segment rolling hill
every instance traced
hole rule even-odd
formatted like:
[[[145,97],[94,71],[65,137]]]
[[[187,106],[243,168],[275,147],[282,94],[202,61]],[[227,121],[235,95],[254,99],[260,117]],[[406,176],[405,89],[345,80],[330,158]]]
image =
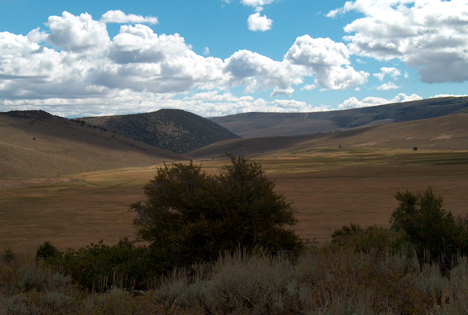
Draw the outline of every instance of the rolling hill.
[[[343,131],[358,128],[377,126],[391,123],[433,118],[453,114],[468,112],[468,97],[444,97],[384,105],[363,108],[325,112],[301,113],[247,113],[211,118],[211,120],[244,138],[257,137],[287,136],[320,133],[332,131]]]
[[[147,166],[164,161],[182,160],[186,158],[178,154],[151,146],[107,131],[77,123],[64,118],[51,115],[43,111],[14,111],[0,114],[0,178],[47,177],[53,177],[90,171],[129,167]]]
[[[265,137],[259,138],[245,138],[220,142],[194,151],[186,154],[193,158],[199,159],[224,157],[226,151],[236,155],[259,156],[266,154],[285,152],[304,152],[319,148],[328,148],[333,147],[338,148],[361,147],[394,148],[399,148],[411,150],[415,147],[419,149],[458,150],[468,150],[468,113],[464,113],[433,118],[369,127],[334,133],[288,136]]]
[[[216,142],[231,139],[240,138],[225,128],[209,120],[188,112],[181,110],[164,109],[158,111],[149,113],[115,116],[78,118],[78,121],[103,128],[135,140],[157,147],[181,154],[209,145]]]

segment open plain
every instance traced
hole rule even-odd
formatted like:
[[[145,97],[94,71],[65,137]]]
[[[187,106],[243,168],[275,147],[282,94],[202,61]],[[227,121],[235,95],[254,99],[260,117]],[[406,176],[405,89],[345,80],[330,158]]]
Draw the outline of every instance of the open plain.
[[[294,203],[299,223],[294,228],[303,237],[323,243],[330,239],[332,232],[345,224],[356,223],[366,226],[373,224],[387,227],[392,212],[398,205],[393,196],[398,190],[421,191],[430,186],[445,199],[445,208],[459,215],[466,213],[468,201],[468,150],[417,150],[362,147],[354,148],[323,147],[301,152],[287,152],[264,155],[255,158],[263,167],[268,177],[275,180],[277,192],[283,194]],[[77,174],[61,178],[39,179],[0,179],[0,248],[10,247],[16,252],[34,252],[40,244],[48,240],[60,249],[76,248],[103,240],[107,244],[114,244],[123,236],[133,237],[133,213],[128,211],[130,204],[144,199],[143,187],[155,174],[157,165],[147,167],[119,169]],[[208,172],[217,172],[227,159],[208,159],[199,161]]]
[[[58,249],[77,248],[102,240],[107,244],[115,244],[122,237],[135,235],[132,223],[135,214],[128,211],[130,204],[144,200],[143,186],[156,175],[156,169],[165,161],[170,164],[174,161],[185,163],[191,158],[208,172],[215,173],[228,161],[225,152],[246,156],[260,163],[268,176],[276,182],[276,190],[293,203],[298,223],[294,228],[302,237],[322,243],[328,241],[333,231],[347,224],[388,226],[391,214],[397,206],[394,196],[398,191],[423,191],[429,186],[445,199],[444,208],[462,216],[467,212],[468,194],[468,114],[460,114],[352,130],[347,132],[318,134],[285,137],[245,138],[222,141],[191,152],[184,156],[150,146],[106,131],[85,126],[41,112],[13,113],[19,117],[1,116],[0,125],[0,250],[10,247],[16,252],[33,252],[45,241],[51,241]]]

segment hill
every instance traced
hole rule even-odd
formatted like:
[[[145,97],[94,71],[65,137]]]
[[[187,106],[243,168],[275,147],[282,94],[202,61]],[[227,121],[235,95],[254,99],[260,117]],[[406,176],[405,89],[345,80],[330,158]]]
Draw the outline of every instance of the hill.
[[[211,120],[244,138],[257,137],[287,136],[320,133],[332,131],[343,131],[358,128],[369,127],[391,123],[425,119],[466,112],[468,111],[468,97],[444,97],[384,105],[355,109],[325,112],[301,113],[246,113],[213,118]]]
[[[147,144],[181,154],[209,145],[216,142],[225,140],[239,138],[239,137],[225,128],[209,120],[188,112],[181,110],[163,109],[158,111],[149,113],[116,116],[96,117],[89,117],[77,119],[83,121],[87,124],[98,126],[127,137]]]
[[[191,157],[199,159],[208,158],[216,158],[225,156],[225,152],[230,152],[236,155],[242,154],[248,156],[261,156],[262,154],[286,152],[298,152],[321,148],[375,147],[380,148],[399,148],[411,150],[415,147],[419,149],[464,150],[468,150],[468,113],[413,121],[376,126],[341,132],[282,137],[282,136],[258,138],[245,138],[220,142],[194,151],[186,154]]]
[[[164,161],[171,161],[185,159],[183,156],[142,143],[113,133],[74,122],[67,119],[51,115],[43,111],[15,111],[11,112],[0,113],[0,178],[45,177],[53,177],[90,171],[129,167],[147,166]]]

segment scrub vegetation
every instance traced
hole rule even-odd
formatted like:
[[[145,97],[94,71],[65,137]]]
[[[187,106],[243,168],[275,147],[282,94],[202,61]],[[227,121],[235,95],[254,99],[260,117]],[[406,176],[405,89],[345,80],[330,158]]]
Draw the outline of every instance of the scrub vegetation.
[[[141,243],[124,238],[116,245],[108,246],[100,242],[75,250],[60,251],[50,242],[45,242],[37,249],[35,258],[17,255],[9,248],[0,255],[0,312],[7,314],[466,314],[468,307],[468,264],[467,257],[468,221],[443,209],[443,199],[429,188],[422,192],[397,192],[395,197],[399,205],[391,215],[389,228],[349,224],[334,232],[330,243],[319,245],[305,242],[287,227],[295,223],[291,204],[273,190],[275,184],[266,178],[260,165],[243,157],[230,156],[231,164],[223,167],[219,175],[210,175],[202,171],[200,166],[193,163],[159,167],[156,177],[145,186],[146,201],[130,205],[138,215],[134,223]]]

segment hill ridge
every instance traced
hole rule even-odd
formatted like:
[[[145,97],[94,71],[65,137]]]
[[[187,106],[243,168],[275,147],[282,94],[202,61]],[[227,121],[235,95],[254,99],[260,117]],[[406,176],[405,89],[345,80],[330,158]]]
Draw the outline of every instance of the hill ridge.
[[[169,151],[158,148],[91,126],[82,125],[62,117],[55,116],[43,111],[13,111],[0,114],[0,178],[29,177],[59,177],[84,172],[118,168],[147,166],[165,161],[187,160],[186,157]]]
[[[205,146],[220,141],[231,139],[239,138],[239,136],[210,120],[186,111],[177,109],[162,109],[155,112],[136,114],[96,117],[90,117],[78,118],[77,121],[84,121],[85,123],[101,127],[135,140],[177,153],[182,154]]]
[[[225,152],[253,157],[259,157],[266,154],[290,152],[305,152],[322,148],[350,148],[363,147],[386,148],[396,148],[411,151],[415,148],[430,150],[453,150],[468,151],[468,113],[463,113],[433,118],[368,127],[358,128],[340,132],[304,135],[245,138],[220,142],[188,153],[187,155],[195,159],[222,158]]]
[[[333,131],[344,131],[356,128],[368,127],[392,123],[439,117],[451,114],[463,113],[468,111],[468,97],[442,97],[421,100],[342,110],[322,112],[288,113],[255,112],[238,114],[221,117],[214,117],[210,119],[242,137],[288,136],[293,135],[321,133]]]

